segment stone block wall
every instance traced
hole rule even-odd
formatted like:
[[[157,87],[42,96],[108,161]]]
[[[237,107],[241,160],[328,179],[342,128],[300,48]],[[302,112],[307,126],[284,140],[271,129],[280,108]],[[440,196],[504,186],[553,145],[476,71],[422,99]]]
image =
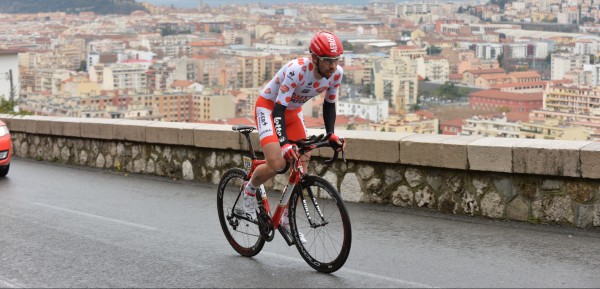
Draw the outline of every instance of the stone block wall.
[[[338,161],[330,167],[324,165],[323,158],[332,156],[330,148],[314,152],[308,172],[322,176],[337,187],[345,201],[384,204],[403,207],[417,207],[452,214],[462,214],[536,223],[556,223],[581,227],[600,227],[600,145],[592,142],[489,138],[434,135],[398,134],[375,132],[344,131],[339,133],[348,139],[347,162]],[[16,117],[0,115],[11,130],[15,154],[19,157],[126,172],[157,175],[177,179],[217,184],[223,172],[234,166],[241,167],[247,145],[242,137],[229,126],[179,123],[65,118],[61,117]],[[280,190],[287,181],[286,175],[280,175],[266,185],[268,189]],[[258,147],[257,136],[252,134],[253,144]],[[308,131],[315,135],[323,131]]]

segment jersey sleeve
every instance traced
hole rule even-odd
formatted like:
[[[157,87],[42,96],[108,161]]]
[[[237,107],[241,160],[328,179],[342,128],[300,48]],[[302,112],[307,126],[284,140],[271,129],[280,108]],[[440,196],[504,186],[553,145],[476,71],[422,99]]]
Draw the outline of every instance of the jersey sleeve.
[[[300,76],[302,72],[302,65],[300,65],[296,60],[289,63],[287,69],[283,70],[279,76],[282,82],[279,88],[278,94],[275,103],[283,105],[287,107],[295,90],[300,84]]]
[[[329,103],[334,103],[336,102],[338,97],[339,97],[340,88],[343,76],[343,68],[340,66],[338,66],[337,70],[332,77],[330,81],[331,81],[329,88],[326,90],[325,97],[325,101]]]

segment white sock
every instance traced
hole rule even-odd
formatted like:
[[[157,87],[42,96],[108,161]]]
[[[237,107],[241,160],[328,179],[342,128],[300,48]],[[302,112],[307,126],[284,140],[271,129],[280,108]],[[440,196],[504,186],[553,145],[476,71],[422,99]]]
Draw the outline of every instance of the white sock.
[[[249,181],[247,184],[246,188],[246,192],[252,194],[253,196],[256,192],[257,187],[255,186]]]

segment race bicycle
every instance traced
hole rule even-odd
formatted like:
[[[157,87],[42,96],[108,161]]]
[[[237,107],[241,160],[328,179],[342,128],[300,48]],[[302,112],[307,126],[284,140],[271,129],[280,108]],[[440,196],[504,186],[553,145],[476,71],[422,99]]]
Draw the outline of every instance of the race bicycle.
[[[262,249],[266,241],[272,241],[277,230],[289,246],[295,245],[303,259],[313,268],[319,272],[332,273],[341,268],[348,258],[351,245],[351,225],[348,213],[340,196],[335,187],[326,180],[318,176],[311,175],[305,172],[300,161],[291,164],[291,171],[287,186],[283,189],[278,205],[272,214],[266,191],[262,185],[256,194],[257,208],[256,220],[248,216],[243,209],[243,184],[250,179],[256,167],[267,162],[256,156],[251,143],[250,134],[255,128],[251,126],[239,125],[232,128],[244,135],[249,145],[250,156],[243,156],[244,169],[232,168],[224,173],[219,183],[217,201],[220,225],[229,243],[235,251],[244,256],[251,257],[257,255]],[[307,139],[293,142],[298,148],[298,156],[304,155],[312,150],[323,147],[331,147],[329,140],[330,134],[325,135],[312,136]],[[289,230],[280,223],[286,207],[288,210]],[[331,165],[338,157],[338,151],[334,150],[333,158],[324,162]]]

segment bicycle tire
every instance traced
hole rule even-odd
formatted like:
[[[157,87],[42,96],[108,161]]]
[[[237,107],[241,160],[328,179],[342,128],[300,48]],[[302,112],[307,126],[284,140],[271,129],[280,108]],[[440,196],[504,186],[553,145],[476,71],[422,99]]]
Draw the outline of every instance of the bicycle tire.
[[[226,239],[236,252],[243,256],[250,257],[254,256],[260,252],[265,244],[265,240],[260,235],[259,225],[237,217],[243,210],[243,201],[241,195],[243,184],[247,179],[247,174],[244,170],[237,168],[232,168],[224,173],[219,183],[217,197],[217,204],[220,224]]]
[[[290,201],[289,214],[290,226],[296,247],[304,260],[317,271],[327,273],[335,272],[343,266],[349,256],[352,238],[350,218],[341,197],[335,188],[327,181],[321,177],[306,175],[296,187]],[[299,233],[303,234],[307,241],[304,245],[299,238]],[[315,223],[325,224],[321,226],[311,226],[308,217]],[[320,216],[319,211],[323,214],[326,224]],[[304,209],[308,210],[308,215]]]

